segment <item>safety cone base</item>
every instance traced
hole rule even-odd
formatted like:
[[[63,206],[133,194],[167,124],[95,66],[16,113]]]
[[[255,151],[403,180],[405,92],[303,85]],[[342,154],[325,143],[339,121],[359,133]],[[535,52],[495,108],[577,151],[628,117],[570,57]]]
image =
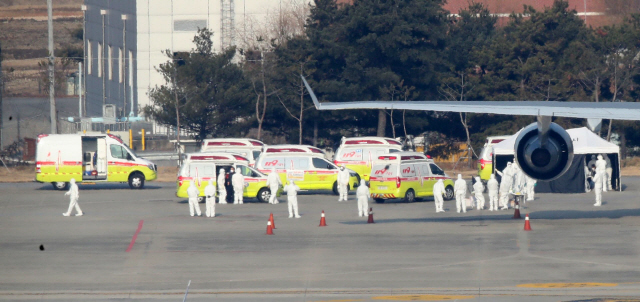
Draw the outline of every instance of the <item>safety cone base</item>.
[[[368,219],[367,223],[375,223],[374,221],[372,208],[370,208]]]
[[[266,234],[267,235],[274,235],[273,230],[271,223],[271,221],[268,221],[267,225]]]

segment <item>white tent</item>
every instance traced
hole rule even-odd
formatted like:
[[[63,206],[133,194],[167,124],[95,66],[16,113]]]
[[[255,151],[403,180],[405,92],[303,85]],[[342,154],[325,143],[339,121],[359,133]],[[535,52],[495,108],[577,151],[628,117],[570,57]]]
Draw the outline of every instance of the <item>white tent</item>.
[[[540,182],[536,190],[553,192],[570,193],[584,192],[586,186],[585,181],[584,168],[589,160],[589,155],[606,154],[609,156],[613,168],[612,183],[615,188],[621,190],[620,179],[620,165],[619,146],[606,141],[585,127],[566,130],[573,141],[574,155],[574,161],[570,170],[558,179],[551,182]],[[515,142],[519,132],[507,139],[493,146],[494,165],[494,169],[502,170],[508,161],[513,161],[515,146]]]
[[[601,138],[585,127],[581,128],[568,129],[567,131],[572,140],[574,149],[574,154],[599,154],[603,153],[608,154],[614,153],[619,154],[620,147]],[[514,155],[515,146],[515,142],[519,132],[493,146],[493,155]]]

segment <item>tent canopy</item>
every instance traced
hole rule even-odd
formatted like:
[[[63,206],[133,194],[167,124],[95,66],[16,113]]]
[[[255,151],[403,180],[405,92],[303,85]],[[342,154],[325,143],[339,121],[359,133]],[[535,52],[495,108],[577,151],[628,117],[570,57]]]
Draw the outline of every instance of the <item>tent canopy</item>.
[[[574,154],[598,154],[602,153],[609,154],[614,153],[619,154],[619,146],[618,146],[603,139],[585,127],[580,128],[568,129],[567,131],[573,141]],[[496,155],[514,155],[515,142],[519,132],[518,132],[507,139],[493,146],[493,153]]]

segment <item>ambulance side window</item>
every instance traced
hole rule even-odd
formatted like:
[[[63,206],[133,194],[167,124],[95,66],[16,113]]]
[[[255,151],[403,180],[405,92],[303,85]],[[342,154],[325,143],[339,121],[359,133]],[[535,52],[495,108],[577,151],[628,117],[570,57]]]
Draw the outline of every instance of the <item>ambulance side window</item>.
[[[112,157],[115,158],[119,159],[123,159],[127,160],[128,159],[127,154],[128,156],[128,152],[122,147],[118,145],[110,145],[110,152]]]
[[[431,172],[435,175],[443,175],[445,174],[443,170],[442,170],[437,166],[434,164],[430,164],[430,168]]]
[[[416,175],[415,167],[411,164],[403,164],[405,165],[401,165],[401,175],[407,177]]]
[[[295,158],[287,158],[286,161],[286,165],[288,169],[299,170],[308,170],[309,168],[309,159],[305,157],[301,158],[297,158],[293,157]],[[291,167],[291,164],[293,164],[293,167]]]
[[[212,165],[206,165],[203,170],[203,176],[208,177],[215,177],[215,166],[211,164]]]
[[[333,166],[327,161],[323,159],[319,158],[312,158],[312,162],[314,167],[317,169],[333,169]]]
[[[238,165],[237,164],[236,169],[239,170],[242,175],[248,177],[256,177],[252,175],[255,174],[247,167],[242,165]]]
[[[391,153],[401,152],[401,150],[394,149],[390,149],[388,150],[390,154]]]
[[[422,174],[420,175],[425,176],[429,176],[431,175],[431,171],[429,165],[427,164],[421,164],[420,167]]]

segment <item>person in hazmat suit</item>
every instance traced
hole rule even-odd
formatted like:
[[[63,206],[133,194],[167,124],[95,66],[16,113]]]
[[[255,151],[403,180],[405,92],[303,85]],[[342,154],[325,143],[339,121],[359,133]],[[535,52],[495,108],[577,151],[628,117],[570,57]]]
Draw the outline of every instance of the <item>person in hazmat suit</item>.
[[[190,216],[194,217],[194,210],[197,215],[197,216],[201,216],[201,212],[200,207],[198,201],[199,194],[199,190],[196,186],[195,184],[196,180],[194,178],[190,183],[190,185],[187,190],[188,200],[190,212]]]
[[[605,182],[608,178],[606,174],[606,161],[604,160],[602,155],[598,155],[597,157],[596,164],[596,174],[601,173],[603,178],[603,183],[602,190],[607,193],[608,187]]]
[[[299,214],[298,209],[297,192],[301,190],[300,189],[297,185],[295,185],[294,181],[290,181],[290,183],[289,184],[284,186],[283,190],[287,193],[288,204],[289,218],[293,218],[295,214],[295,218],[300,218],[301,216]]]
[[[502,172],[496,171],[500,176],[501,174],[502,180],[500,186],[500,194],[499,199],[501,210],[508,210],[509,195],[513,185],[514,179],[514,171],[511,162],[508,162],[506,167]]]
[[[214,180],[215,179],[211,178],[208,185],[206,186],[204,191],[206,200],[206,206],[205,215],[210,218],[215,216],[215,202],[216,188],[214,185]]]
[[[606,163],[606,167],[605,170],[607,177],[606,184],[607,186],[609,191],[613,190],[612,185],[612,173],[613,171],[610,158],[609,157],[607,154],[603,154],[604,159]]]
[[[219,170],[219,174],[217,179],[218,195],[219,203],[222,204],[227,204],[226,197],[227,199],[227,193],[225,185],[225,178],[226,174],[224,169],[223,168]]]
[[[605,172],[596,172],[594,179],[595,184],[594,185],[595,198],[595,202],[594,206],[601,206],[602,204],[602,194],[604,186],[605,186],[604,182],[606,177]]]
[[[526,177],[526,184],[525,188],[526,194],[526,200],[529,201],[533,201],[534,199],[535,191],[535,187],[537,182],[538,181],[528,176],[524,176]]]
[[[489,204],[490,202],[489,209],[491,211],[497,211],[498,209],[498,200],[499,184],[495,177],[495,174],[491,174],[490,179],[487,183],[487,186],[489,198]]]
[[[435,207],[436,209],[436,213],[445,212],[443,208],[443,205],[444,201],[443,196],[445,193],[445,188],[444,183],[442,179],[439,179],[434,185],[433,190]]]
[[[79,195],[79,191],[78,187],[74,178],[73,177],[70,181],[70,184],[69,189],[65,194],[65,196],[70,196],[70,203],[67,212],[62,214],[64,216],[70,216],[73,209],[74,207],[76,211],[76,216],[83,216],[83,213],[78,203]]]
[[[232,183],[234,194],[234,204],[243,204],[243,193],[245,185],[244,178],[244,177],[241,173],[240,169],[239,169],[233,174],[232,179]]]
[[[339,202],[343,201],[348,201],[348,188],[350,175],[344,164],[339,167],[339,169],[337,179],[337,184],[339,195]]]
[[[277,193],[279,189],[282,184],[279,174],[277,173],[275,168],[272,168],[271,172],[268,175],[266,184],[270,189],[270,193],[269,204],[278,204],[279,202],[277,199]]]
[[[463,180],[461,174],[458,174],[458,179],[454,182],[454,187],[456,202],[457,213],[463,212],[466,213],[466,202],[465,200],[467,192],[467,186],[466,181]]]
[[[368,203],[370,196],[370,191],[364,179],[361,179],[361,182],[359,187],[357,188],[356,192],[358,207],[358,216],[360,217],[367,216],[368,204]]]
[[[485,199],[483,194],[484,190],[484,186],[479,176],[476,176],[475,179],[476,180],[474,186],[473,184],[474,196],[476,200],[476,206],[477,210],[483,210],[485,205]]]
[[[524,194],[525,192],[526,179],[526,175],[518,164],[512,164],[512,167],[514,171],[514,179],[513,190],[515,193],[519,193]]]

